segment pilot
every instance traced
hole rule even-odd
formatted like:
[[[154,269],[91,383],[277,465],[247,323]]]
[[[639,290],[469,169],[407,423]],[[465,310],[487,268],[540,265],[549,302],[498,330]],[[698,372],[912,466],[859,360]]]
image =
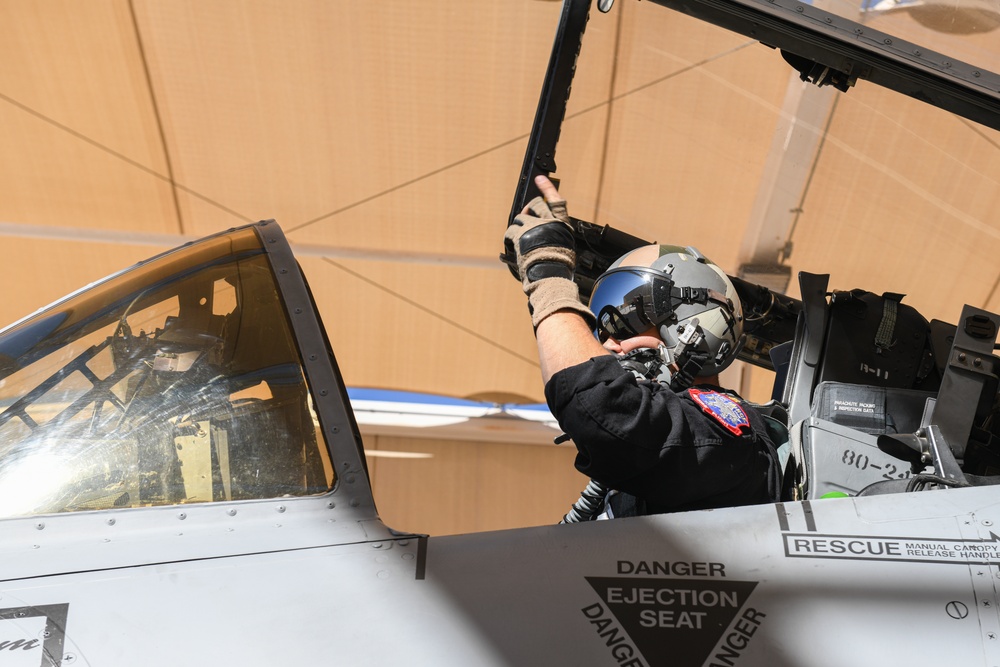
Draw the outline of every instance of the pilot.
[[[693,249],[655,245],[638,248],[618,259],[596,282],[589,308],[581,302],[575,281],[575,245],[564,200],[546,177],[540,175],[535,182],[543,196],[533,199],[509,227],[504,240],[514,251],[535,332],[547,403],[562,428],[578,448],[575,466],[607,493],[607,516],[651,514],[779,501],[781,483],[777,454],[761,413],[738,396],[718,386],[718,374],[734,360],[742,343],[742,315],[737,294],[726,274]]]

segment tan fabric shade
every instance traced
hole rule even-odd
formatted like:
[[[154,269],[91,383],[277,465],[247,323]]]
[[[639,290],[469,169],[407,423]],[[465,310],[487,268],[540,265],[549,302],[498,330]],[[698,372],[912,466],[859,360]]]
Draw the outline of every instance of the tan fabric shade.
[[[259,219],[276,218],[294,245],[314,250],[300,257],[348,384],[502,400],[542,400],[542,387],[523,295],[497,256],[559,13],[559,4],[537,0],[228,1],[158,0],[0,0],[0,276],[5,286],[0,321],[12,321],[72,290],[173,244]],[[573,215],[651,239],[695,246],[734,273],[793,75],[778,53],[761,45],[649,3],[620,0],[609,15],[593,12],[557,160]],[[833,274],[832,287],[904,292],[927,317],[956,320],[962,302],[999,309],[1000,139],[998,133],[863,82],[835,100],[830,122],[813,129],[822,151],[800,167],[811,176],[789,237],[791,269]],[[1000,71],[994,33],[963,37],[961,55]],[[946,39],[905,15],[872,19],[925,40]]]

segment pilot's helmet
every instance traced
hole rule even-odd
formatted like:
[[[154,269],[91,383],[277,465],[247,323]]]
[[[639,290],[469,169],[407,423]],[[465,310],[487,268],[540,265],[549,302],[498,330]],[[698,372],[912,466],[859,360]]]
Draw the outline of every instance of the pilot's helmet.
[[[694,350],[708,357],[698,376],[711,376],[728,367],[736,357],[744,342],[742,309],[735,287],[724,272],[694,248],[655,244],[638,248],[620,257],[595,282],[589,306],[598,319],[596,334],[602,342],[611,337],[622,341],[656,327],[668,350],[678,349],[682,336],[696,317],[702,337]]]

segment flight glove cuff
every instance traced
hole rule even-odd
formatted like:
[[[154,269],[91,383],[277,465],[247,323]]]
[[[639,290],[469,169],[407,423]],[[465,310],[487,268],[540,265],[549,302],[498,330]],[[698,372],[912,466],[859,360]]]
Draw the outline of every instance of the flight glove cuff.
[[[505,244],[516,253],[518,270],[524,292],[528,297],[533,326],[537,329],[540,322],[556,311],[568,309],[577,312],[593,327],[597,323],[590,310],[580,301],[578,287],[573,280],[576,262],[575,243],[565,201],[546,202],[542,197],[536,197],[528,205],[523,213],[517,216],[505,233]]]

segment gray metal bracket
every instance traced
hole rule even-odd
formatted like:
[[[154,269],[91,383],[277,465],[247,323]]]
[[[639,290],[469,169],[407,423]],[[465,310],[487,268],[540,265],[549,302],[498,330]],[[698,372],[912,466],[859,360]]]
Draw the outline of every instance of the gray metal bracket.
[[[963,309],[935,405],[930,417],[929,423],[939,428],[944,439],[960,464],[963,460],[979,402],[988,379],[996,379],[994,365],[997,360],[992,354],[1000,322],[1000,316],[966,305]]]

